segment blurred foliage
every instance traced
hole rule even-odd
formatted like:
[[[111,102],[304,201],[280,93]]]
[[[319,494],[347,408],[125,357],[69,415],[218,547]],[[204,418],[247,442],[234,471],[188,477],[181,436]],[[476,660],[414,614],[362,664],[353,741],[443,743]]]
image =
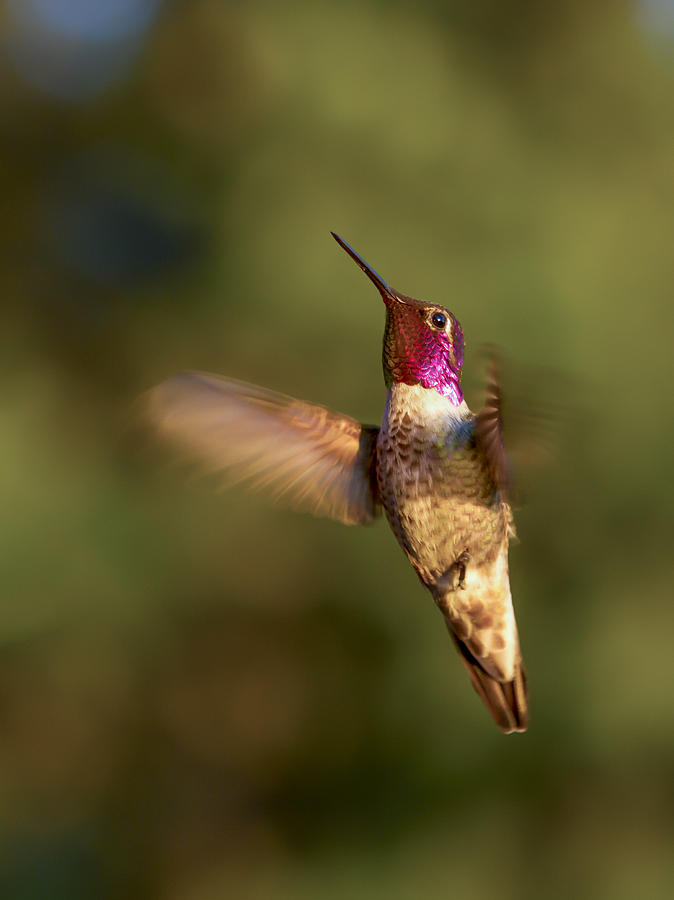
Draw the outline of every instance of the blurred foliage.
[[[59,32],[37,14],[64,11],[64,2],[7,2],[0,22],[7,52],[0,71],[0,187],[3,203],[0,273],[4,326],[1,426],[0,789],[0,895],[15,898],[154,897],[169,900],[446,897],[666,898],[674,894],[674,668],[672,662],[672,356],[673,197],[672,34],[653,3],[510,0],[340,3],[203,0],[139,3],[72,5],[102,11],[91,27]],[[491,340],[524,367],[550,366],[569,374],[564,404],[577,413],[554,467],[538,475],[533,502],[520,511],[510,567],[532,692],[532,726],[521,739],[499,735],[474,695],[436,614],[384,524],[361,530],[296,516],[236,491],[217,496],[166,468],[127,428],[134,396],[184,366],[224,372],[377,421],[384,399],[379,353],[383,311],[375,293],[328,237],[338,229],[397,289],[447,304],[461,318],[470,351]]]

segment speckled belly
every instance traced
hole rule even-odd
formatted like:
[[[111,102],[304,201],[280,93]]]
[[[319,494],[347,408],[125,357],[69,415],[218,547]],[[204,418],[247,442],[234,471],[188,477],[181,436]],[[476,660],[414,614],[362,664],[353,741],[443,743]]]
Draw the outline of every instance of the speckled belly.
[[[400,544],[424,582],[431,585],[465,553],[469,553],[471,567],[480,567],[494,563],[507,537],[508,509],[501,501],[487,472],[472,444],[472,433],[468,428],[459,433],[434,434],[429,438],[428,430],[397,428],[395,421],[381,431],[378,447],[378,487],[387,517]]]

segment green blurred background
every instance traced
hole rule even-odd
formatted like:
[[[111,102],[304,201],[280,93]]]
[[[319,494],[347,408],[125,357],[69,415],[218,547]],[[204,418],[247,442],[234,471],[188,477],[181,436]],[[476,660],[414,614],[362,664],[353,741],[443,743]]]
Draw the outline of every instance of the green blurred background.
[[[0,565],[0,895],[11,899],[134,897],[173,900],[336,898],[662,898],[674,896],[674,669],[672,417],[673,6],[665,0],[341,2],[101,0],[8,0],[3,4],[0,133],[2,339]],[[564,403],[575,413],[555,464],[537,476],[532,502],[518,513],[519,544],[511,553],[512,580],[531,685],[531,730],[523,737],[502,737],[475,696],[437,614],[384,524],[358,530],[289,513],[236,490],[215,496],[209,483],[191,483],[138,441],[127,425],[134,397],[170,373],[188,367],[234,375],[377,422],[385,398],[379,358],[384,311],[375,291],[328,236],[339,230],[397,289],[449,305],[465,327],[470,371],[480,342],[497,342],[520,366],[566,372]]]

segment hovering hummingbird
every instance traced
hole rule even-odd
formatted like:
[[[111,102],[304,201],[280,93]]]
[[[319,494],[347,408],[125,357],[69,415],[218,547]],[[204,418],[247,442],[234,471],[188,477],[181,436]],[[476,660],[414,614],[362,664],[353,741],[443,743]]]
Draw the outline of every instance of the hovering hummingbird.
[[[161,433],[182,445],[209,470],[266,490],[295,506],[348,524],[371,523],[382,507],[396,539],[441,612],[474,687],[503,733],[526,731],[528,721],[526,680],[509,584],[508,547],[514,528],[508,497],[508,471],[502,435],[500,390],[493,370],[489,378],[485,406],[477,415],[471,412],[461,391],[464,339],[459,321],[445,306],[410,298],[393,289],[334,231],[333,237],[378,288],[386,308],[383,365],[387,394],[381,427],[364,425],[347,416],[237,380],[193,372],[177,374],[148,393],[148,416]]]

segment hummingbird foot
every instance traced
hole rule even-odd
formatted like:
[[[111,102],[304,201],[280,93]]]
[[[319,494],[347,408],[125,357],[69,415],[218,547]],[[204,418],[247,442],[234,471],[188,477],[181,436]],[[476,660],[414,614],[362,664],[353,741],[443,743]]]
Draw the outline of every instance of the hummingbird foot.
[[[455,592],[457,590],[465,590],[465,582],[466,568],[467,564],[470,560],[470,555],[468,551],[464,550],[455,561],[436,581],[435,586],[438,596],[441,597],[446,594]]]

